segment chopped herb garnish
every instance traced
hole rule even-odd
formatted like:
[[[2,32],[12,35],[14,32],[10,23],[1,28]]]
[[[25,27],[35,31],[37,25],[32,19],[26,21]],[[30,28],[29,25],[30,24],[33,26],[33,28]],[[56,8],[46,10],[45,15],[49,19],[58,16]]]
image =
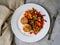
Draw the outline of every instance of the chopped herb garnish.
[[[35,16],[33,16],[33,18],[35,21],[37,17]]]
[[[30,26],[34,26],[35,25],[34,22],[29,23],[32,25]]]
[[[40,28],[37,29],[39,33],[40,29]]]

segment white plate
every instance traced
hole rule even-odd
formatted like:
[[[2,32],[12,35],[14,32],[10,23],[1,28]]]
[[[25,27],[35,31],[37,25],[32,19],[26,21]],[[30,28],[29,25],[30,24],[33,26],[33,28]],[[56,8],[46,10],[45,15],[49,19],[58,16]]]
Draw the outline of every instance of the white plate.
[[[13,15],[12,17],[11,24],[12,30],[16,37],[25,42],[35,42],[42,39],[47,33],[49,29],[50,25],[50,20],[49,15],[45,9],[41,6],[36,4],[30,3],[29,4],[25,4],[21,6],[17,9],[16,10]],[[20,18],[23,16],[24,12],[25,11],[32,8],[32,7],[39,11],[43,14],[45,15],[44,18],[44,19],[48,20],[47,21],[44,25],[42,30],[36,35],[33,35],[31,36],[27,34],[22,32],[22,25],[20,23]]]

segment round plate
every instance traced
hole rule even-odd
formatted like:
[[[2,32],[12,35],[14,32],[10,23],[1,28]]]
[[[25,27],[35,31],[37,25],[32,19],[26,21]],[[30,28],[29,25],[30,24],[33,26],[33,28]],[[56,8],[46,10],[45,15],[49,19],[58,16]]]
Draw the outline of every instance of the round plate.
[[[47,33],[49,29],[50,25],[50,20],[49,15],[45,9],[41,6],[36,4],[30,3],[29,4],[25,4],[21,6],[17,9],[16,10],[13,15],[12,17],[11,24],[12,30],[16,37],[25,42],[35,42],[42,39]],[[46,21],[43,27],[43,29],[41,29],[41,31],[36,35],[31,36],[25,35],[26,34],[21,32],[22,28],[21,30],[22,27],[20,23],[19,24],[19,20],[23,15],[26,10],[31,9],[31,8],[35,8],[36,10],[42,12],[40,13],[45,15],[44,18],[45,20],[46,18],[47,22]]]

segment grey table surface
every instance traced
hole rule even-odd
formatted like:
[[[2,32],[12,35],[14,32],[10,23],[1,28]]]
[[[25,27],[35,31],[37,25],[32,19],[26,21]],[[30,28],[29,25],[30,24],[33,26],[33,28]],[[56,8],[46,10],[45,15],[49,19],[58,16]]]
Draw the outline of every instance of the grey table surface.
[[[15,37],[15,42],[16,42],[16,45],[60,45],[60,0],[51,0],[49,1],[49,0],[27,0],[26,3],[37,3],[37,4],[41,4],[41,5],[44,4],[44,1],[48,1],[46,4],[48,4],[49,3],[50,4],[50,2],[52,2],[52,4],[51,5],[54,4],[54,5],[58,9],[59,13],[56,20],[56,19],[55,26],[54,26],[53,32],[51,37],[51,40],[48,40],[48,34],[41,40],[37,42],[34,43],[26,43],[26,42],[23,42],[17,38]],[[53,11],[56,11],[54,10],[52,11],[54,13]],[[43,2],[42,4],[41,2]],[[55,12],[55,13],[57,13]],[[44,5],[43,6],[44,6]],[[54,8],[53,8],[54,9]]]

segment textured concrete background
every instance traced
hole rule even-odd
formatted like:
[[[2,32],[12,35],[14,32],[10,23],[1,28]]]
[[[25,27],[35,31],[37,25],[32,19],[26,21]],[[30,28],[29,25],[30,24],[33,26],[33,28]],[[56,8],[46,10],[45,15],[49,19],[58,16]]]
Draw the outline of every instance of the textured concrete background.
[[[60,45],[60,0],[27,0],[26,3],[36,3],[41,5],[47,9],[51,16],[51,17],[56,14],[57,11],[59,11],[59,13],[57,17],[53,31],[51,38],[51,40],[48,40],[48,35],[43,39],[37,42],[33,43],[26,43],[21,41],[15,37],[16,44],[19,45]]]

